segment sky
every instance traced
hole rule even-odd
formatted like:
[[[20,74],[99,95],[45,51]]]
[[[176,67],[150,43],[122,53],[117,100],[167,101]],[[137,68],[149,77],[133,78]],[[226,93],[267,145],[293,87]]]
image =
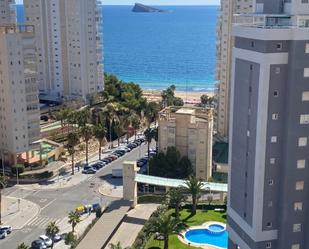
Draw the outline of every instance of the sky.
[[[137,2],[148,5],[219,5],[220,0],[102,0],[102,3],[106,5],[132,5]],[[20,4],[24,1],[22,0],[16,0],[16,4]]]

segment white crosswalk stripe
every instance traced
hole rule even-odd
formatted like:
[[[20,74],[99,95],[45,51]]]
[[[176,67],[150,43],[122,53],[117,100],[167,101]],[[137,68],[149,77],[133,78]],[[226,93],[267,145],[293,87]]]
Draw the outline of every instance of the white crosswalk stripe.
[[[27,224],[27,226],[34,227],[46,228],[47,224],[51,222],[56,221],[56,224],[60,222],[61,219],[54,219],[49,217],[43,216],[38,216],[36,217]]]

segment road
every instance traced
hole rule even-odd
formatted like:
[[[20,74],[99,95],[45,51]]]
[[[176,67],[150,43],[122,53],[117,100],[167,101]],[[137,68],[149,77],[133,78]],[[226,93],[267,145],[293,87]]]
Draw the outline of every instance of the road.
[[[0,249],[13,249],[17,248],[17,245],[23,242],[30,245],[32,241],[36,239],[43,234],[47,225],[51,221],[61,222],[67,216],[69,212],[73,210],[78,206],[82,204],[100,203],[104,206],[114,200],[113,198],[103,196],[98,193],[98,189],[102,182],[106,180],[109,181],[112,169],[121,168],[123,161],[129,160],[135,160],[146,153],[147,149],[147,145],[144,144],[108,165],[103,168],[94,175],[91,175],[85,180],[76,186],[53,190],[35,190],[23,189],[15,186],[4,190],[3,195],[26,199],[40,205],[40,213],[25,226],[20,230],[14,230],[8,237],[3,240],[0,240]],[[117,184],[122,184],[120,179]],[[95,156],[92,160],[94,160],[99,156]]]

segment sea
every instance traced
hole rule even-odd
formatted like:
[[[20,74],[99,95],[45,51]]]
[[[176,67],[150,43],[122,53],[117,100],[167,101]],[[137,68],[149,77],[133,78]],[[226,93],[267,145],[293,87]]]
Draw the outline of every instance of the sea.
[[[105,72],[114,74],[124,81],[138,83],[143,89],[152,90],[162,90],[174,83],[178,91],[199,92],[210,92],[214,90],[215,76],[216,50],[216,32],[217,18],[219,11],[219,6],[156,6],[159,8],[169,10],[169,13],[135,13],[131,11],[133,6],[103,6],[104,58],[103,57]],[[18,21],[23,23],[23,5],[17,5]]]

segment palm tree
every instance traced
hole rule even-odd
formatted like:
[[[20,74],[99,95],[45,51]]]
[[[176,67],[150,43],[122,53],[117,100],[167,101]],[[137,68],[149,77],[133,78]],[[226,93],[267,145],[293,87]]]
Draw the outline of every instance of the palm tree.
[[[175,217],[178,218],[179,218],[180,206],[180,204],[186,200],[186,195],[185,197],[183,189],[179,188],[175,188],[171,190],[170,191],[168,195],[169,199],[169,205],[174,208],[175,208]]]
[[[76,225],[81,221],[80,218],[80,217],[79,213],[75,211],[71,211],[68,216],[69,220],[68,221],[69,225],[70,223],[72,227],[72,233],[74,233]]]
[[[154,219],[151,229],[153,233],[157,233],[164,238],[164,249],[168,249],[169,243],[169,236],[175,233],[177,233],[184,228],[184,224],[178,219],[172,216],[172,214],[168,214],[164,213],[165,214],[162,214],[158,217]]]
[[[78,143],[79,141],[79,137],[77,133],[71,132],[73,133],[69,133],[68,136],[67,143],[67,147],[68,151],[72,158],[72,175],[74,175],[74,159],[75,151],[76,153],[75,147]]]
[[[101,124],[96,125],[93,129],[93,133],[95,137],[98,140],[99,144],[99,158],[101,161],[101,155],[103,143],[106,141],[106,132],[107,134],[106,128]]]
[[[88,166],[88,155],[89,141],[92,137],[93,133],[93,129],[89,126],[85,125],[87,126],[83,126],[81,130],[81,133],[85,141],[86,145],[86,163]]]
[[[148,127],[149,129],[151,124],[154,120],[156,124],[156,122],[160,108],[159,104],[155,102],[150,102],[146,105],[145,112],[145,116],[147,121]]]
[[[122,247],[119,241],[117,244],[110,244],[110,249],[122,249]]]
[[[150,145],[152,140],[154,136],[154,134],[153,129],[149,128],[147,128],[144,133],[146,141],[147,141],[148,147],[148,161],[147,166],[148,176],[149,174],[149,167],[150,151]]]
[[[119,122],[119,123],[116,124],[114,128],[114,130],[117,136],[118,144],[118,148],[120,145],[120,138],[123,134],[124,133],[124,129],[123,124]]]
[[[65,108],[63,109],[62,109],[55,114],[56,120],[60,121],[61,125],[62,135],[64,132],[63,130],[65,122],[68,118],[70,114],[70,109],[66,108]]]
[[[130,118],[131,126],[133,127],[135,136],[135,140],[136,140],[137,132],[138,129],[139,131],[141,123],[139,116],[135,114],[133,114]]]
[[[1,211],[2,209],[1,210],[2,206],[2,188],[3,190],[6,186],[6,180],[5,176],[1,175],[0,178],[0,226],[2,223],[2,216]]]
[[[112,141],[112,126],[114,122],[118,121],[117,109],[116,108],[112,103],[108,104],[107,104],[105,108],[106,118],[109,124],[109,132],[110,144],[110,148],[114,147],[113,146]]]
[[[74,111],[71,111],[68,116],[67,122],[72,126],[72,130],[74,130],[74,126],[77,124],[78,112]],[[69,127],[68,129],[68,134],[69,132]]]
[[[66,245],[71,245],[73,248],[77,243],[77,236],[73,234],[75,233],[71,232],[68,232],[70,233],[67,233],[64,240]]]
[[[47,227],[46,230],[46,235],[50,237],[52,239],[52,243],[51,248],[53,248],[54,244],[54,240],[53,240],[56,234],[59,233],[60,229],[59,228],[56,224],[56,222],[50,222]]]
[[[192,200],[192,205],[191,214],[194,215],[196,214],[196,211],[198,200],[202,191],[204,184],[203,182],[199,180],[194,176],[190,176],[185,182],[185,189],[191,194]]]
[[[17,248],[18,249],[27,249],[30,247],[27,245],[23,242],[24,243],[19,244]]]

